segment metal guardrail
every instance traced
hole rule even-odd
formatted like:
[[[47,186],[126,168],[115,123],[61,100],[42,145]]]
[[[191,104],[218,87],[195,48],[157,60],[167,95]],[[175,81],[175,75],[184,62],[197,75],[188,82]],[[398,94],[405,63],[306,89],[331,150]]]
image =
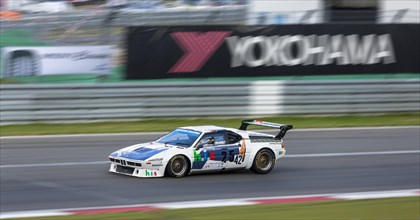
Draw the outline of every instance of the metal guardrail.
[[[77,121],[142,119],[156,117],[186,117],[209,116],[250,116],[292,114],[341,114],[364,113],[407,112],[420,111],[420,79],[398,80],[391,80],[297,81],[218,82],[170,83],[131,83],[83,85],[0,85],[0,114],[1,124],[25,123],[34,122],[58,122]]]

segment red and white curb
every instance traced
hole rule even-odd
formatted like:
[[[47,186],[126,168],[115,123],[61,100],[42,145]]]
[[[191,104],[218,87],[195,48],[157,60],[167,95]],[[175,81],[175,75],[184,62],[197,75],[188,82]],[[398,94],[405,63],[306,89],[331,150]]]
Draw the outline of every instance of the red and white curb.
[[[420,189],[410,189],[408,190],[379,191],[348,193],[326,194],[289,196],[273,197],[245,198],[241,199],[206,200],[200,201],[180,202],[145,204],[118,206],[90,207],[88,208],[61,209],[47,210],[23,211],[19,212],[6,212],[0,213],[0,219],[39,217],[75,215],[109,213],[132,212],[139,212],[155,210],[171,209],[202,208],[226,206],[239,206],[264,204],[287,203],[313,202],[324,201],[339,201],[350,200],[373,199],[387,198],[420,196]]]

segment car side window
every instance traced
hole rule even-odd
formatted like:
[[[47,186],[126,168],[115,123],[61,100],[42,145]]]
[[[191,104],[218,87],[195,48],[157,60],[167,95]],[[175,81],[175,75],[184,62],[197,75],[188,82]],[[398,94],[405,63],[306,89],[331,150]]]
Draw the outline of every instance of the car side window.
[[[242,138],[241,136],[233,132],[228,131],[226,137],[227,135],[227,144],[233,144],[239,142]]]
[[[216,133],[211,133],[205,134],[202,138],[199,143],[200,145],[209,146],[214,146],[226,144],[225,136],[224,133],[220,132]]]

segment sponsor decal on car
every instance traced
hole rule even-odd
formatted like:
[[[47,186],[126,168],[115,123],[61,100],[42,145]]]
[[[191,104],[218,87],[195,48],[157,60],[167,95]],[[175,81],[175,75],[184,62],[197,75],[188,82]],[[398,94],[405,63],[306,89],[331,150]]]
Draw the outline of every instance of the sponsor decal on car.
[[[241,146],[239,150],[239,153],[242,158],[242,162],[245,160],[246,146],[245,140],[243,139],[242,138]]]
[[[280,150],[279,153],[279,155],[283,155],[281,156],[285,155],[285,151],[284,150]]]
[[[193,150],[194,156],[194,162],[203,161],[211,160],[215,160],[215,153],[214,151],[206,152],[208,151],[204,149],[200,152],[195,151],[197,150]]]
[[[155,158],[153,159],[147,160],[152,162],[155,161],[161,161],[164,159],[162,158]]]
[[[145,171],[145,175],[146,177],[151,176],[157,176],[158,175],[156,171],[146,170]]]
[[[204,169],[213,168],[223,168],[224,166],[224,162],[212,162],[210,163],[206,163],[204,167],[203,167]]]

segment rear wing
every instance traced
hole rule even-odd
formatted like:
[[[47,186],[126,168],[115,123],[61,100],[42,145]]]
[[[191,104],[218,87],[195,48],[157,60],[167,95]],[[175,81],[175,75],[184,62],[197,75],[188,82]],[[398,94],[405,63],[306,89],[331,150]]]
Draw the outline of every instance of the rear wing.
[[[274,137],[280,139],[284,137],[287,131],[293,128],[293,126],[292,125],[280,124],[269,122],[258,120],[243,120],[241,125],[239,129],[242,130],[246,130],[249,125],[254,125],[267,127],[276,128],[280,129],[279,133]]]

